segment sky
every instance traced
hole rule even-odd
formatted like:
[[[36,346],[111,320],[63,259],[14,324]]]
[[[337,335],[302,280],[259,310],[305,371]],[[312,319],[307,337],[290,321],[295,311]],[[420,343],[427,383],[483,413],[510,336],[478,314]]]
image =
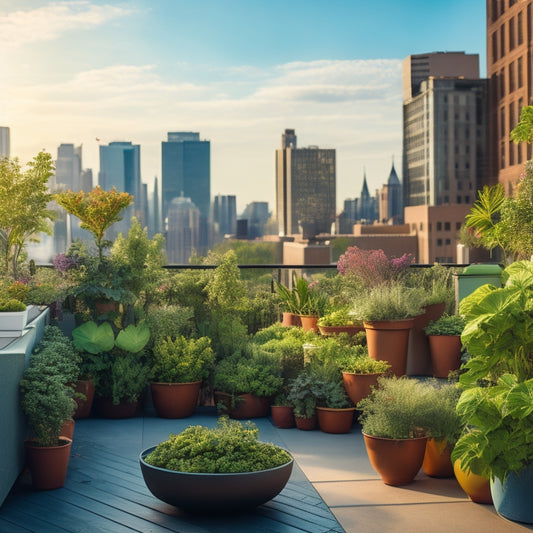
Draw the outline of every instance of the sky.
[[[462,51],[480,56],[480,75],[486,76],[486,0],[122,0],[0,0],[0,125],[11,129],[11,155],[27,163],[43,148],[57,158],[57,148],[62,142],[83,146],[83,168],[92,168],[96,179],[99,167],[98,145],[116,141],[130,141],[141,146],[141,178],[151,188],[155,177],[161,178],[161,143],[170,131],[195,131],[211,143],[211,194],[236,194],[239,212],[251,201],[268,201],[271,209],[275,209],[275,150],[281,147],[281,135],[286,128],[295,129],[299,147],[336,148],[338,208],[342,208],[344,199],[359,197],[365,172],[371,193],[387,181],[393,159],[401,178],[402,115],[401,64],[407,55],[437,51]]]

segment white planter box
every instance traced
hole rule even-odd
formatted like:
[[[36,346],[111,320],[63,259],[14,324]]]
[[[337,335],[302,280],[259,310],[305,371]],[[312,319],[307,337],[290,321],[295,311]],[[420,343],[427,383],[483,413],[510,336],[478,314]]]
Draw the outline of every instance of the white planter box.
[[[27,322],[28,314],[28,307],[26,310],[18,312],[0,312],[0,337],[16,337],[21,336]]]

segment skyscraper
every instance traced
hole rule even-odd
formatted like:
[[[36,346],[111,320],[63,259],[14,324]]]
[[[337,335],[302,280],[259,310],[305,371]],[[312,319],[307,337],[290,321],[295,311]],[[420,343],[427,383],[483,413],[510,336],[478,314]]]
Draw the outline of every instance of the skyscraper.
[[[198,251],[200,235],[200,213],[197,207],[191,202],[190,198],[178,197],[173,199],[168,207],[168,212],[166,228],[166,239],[167,259],[169,264],[186,264],[193,253]]]
[[[386,223],[401,224],[403,221],[403,209],[402,186],[397,174],[393,163],[387,183],[381,188],[379,199],[379,218],[381,222]]]
[[[218,232],[219,236],[230,235],[235,235],[237,228],[236,203],[236,195],[216,195],[213,202],[213,214],[212,219],[215,225],[218,226]]]
[[[169,132],[167,140],[162,142],[162,197],[163,219],[167,216],[169,205],[173,198],[182,196],[190,198],[205,219],[209,219],[210,205],[210,141],[200,140],[199,133],[193,132]]]
[[[487,1],[487,74],[490,80],[490,161],[489,174],[493,182],[500,181],[504,186],[506,192],[509,196],[523,171],[523,163],[533,156],[532,146],[524,143],[517,145],[510,141],[510,132],[518,122],[521,109],[525,106],[533,104],[533,68],[532,64],[533,40],[533,0],[505,1]]]
[[[408,56],[403,63],[403,184],[404,206],[456,204],[474,202],[477,187],[486,180],[488,148],[487,125],[488,80],[478,78],[478,57],[455,52]],[[430,74],[422,80],[422,72]],[[417,59],[422,66],[416,69]]]
[[[62,190],[71,190],[76,192],[82,190],[81,183],[82,155],[82,146],[75,147],[74,144],[67,144],[63,143],[58,148],[57,153],[55,179],[57,187]]]
[[[10,131],[9,127],[0,126],[0,157],[10,157]]]
[[[323,149],[313,146],[306,148],[297,148],[297,141],[295,130],[286,129],[282,137],[282,148],[276,151],[276,209],[279,235],[286,235],[302,234],[306,238],[311,238],[320,233],[330,233],[332,224],[335,220],[336,196],[336,154],[334,149]]]

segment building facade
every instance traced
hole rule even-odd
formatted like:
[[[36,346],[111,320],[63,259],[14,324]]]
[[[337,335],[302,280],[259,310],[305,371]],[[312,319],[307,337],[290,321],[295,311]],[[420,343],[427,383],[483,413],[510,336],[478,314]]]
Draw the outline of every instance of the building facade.
[[[199,210],[189,198],[181,197],[173,199],[168,207],[168,213],[166,221],[166,247],[167,259],[169,264],[187,264],[192,254],[197,252],[200,244],[200,233],[201,229],[200,222],[201,215]]]
[[[336,153],[334,149],[321,149],[317,147],[297,148],[297,141],[295,131],[287,129],[282,136],[282,148],[276,151],[276,212],[279,235],[301,235],[305,238],[311,238],[320,233],[330,233],[332,225],[335,221],[336,205]]]
[[[533,0],[487,0],[487,74],[490,81],[490,164],[489,171],[493,182],[499,181],[503,184],[507,195],[511,194],[523,170],[524,161],[532,158],[532,146],[524,143],[517,145],[510,141],[510,132],[518,122],[521,109],[525,106],[533,104]]]
[[[8,127],[0,126],[0,157],[10,157],[10,128]]]
[[[183,196],[189,198],[199,210],[201,215],[207,220],[210,213],[210,195],[211,191],[210,178],[210,141],[201,140],[198,132],[168,132],[166,141],[162,141],[162,202],[163,218],[167,217],[168,208],[173,199]]]
[[[81,181],[82,163],[82,146],[75,147],[74,144],[67,144],[63,143],[58,147],[57,154],[57,158],[55,164],[55,183],[56,187],[62,190],[70,190],[76,192],[83,190]]]
[[[215,230],[218,234],[220,238],[226,235],[235,235],[237,231],[236,195],[215,195],[213,202],[212,220],[215,226]]]

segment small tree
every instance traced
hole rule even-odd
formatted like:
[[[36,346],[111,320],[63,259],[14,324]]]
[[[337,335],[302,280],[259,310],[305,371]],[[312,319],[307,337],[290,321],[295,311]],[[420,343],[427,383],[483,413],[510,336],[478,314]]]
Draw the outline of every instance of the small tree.
[[[69,213],[74,215],[81,220],[80,227],[89,231],[94,235],[98,250],[98,254],[100,261],[102,258],[103,248],[110,244],[103,240],[104,234],[107,229],[116,222],[123,219],[119,216],[121,211],[130,205],[133,200],[133,196],[128,193],[123,192],[119,192],[114,188],[110,191],[105,191],[98,186],[88,193],[83,191],[77,192],[68,191],[57,194],[54,197],[58,204],[65,208]]]
[[[48,208],[48,202],[52,199],[47,186],[49,178],[53,174],[54,166],[50,154],[42,150],[28,165],[28,169],[23,172],[18,159],[0,158],[0,224],[0,244],[2,251],[2,265],[6,274],[12,274],[16,280],[18,276],[17,268],[21,252],[26,242],[31,238],[37,240],[35,236],[40,232],[52,233],[49,221],[54,220],[54,212]]]

